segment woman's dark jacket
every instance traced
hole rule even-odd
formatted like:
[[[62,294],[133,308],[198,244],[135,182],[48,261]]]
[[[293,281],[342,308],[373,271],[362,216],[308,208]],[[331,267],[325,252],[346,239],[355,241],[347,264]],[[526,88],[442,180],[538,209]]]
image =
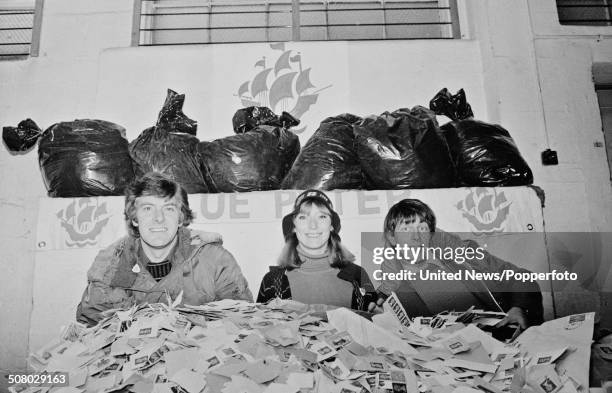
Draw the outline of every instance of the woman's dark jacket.
[[[369,303],[376,300],[376,292],[366,272],[362,267],[348,261],[346,266],[339,269],[337,277],[343,280],[350,282],[353,286],[351,308],[357,310],[367,310]],[[257,300],[258,303],[265,303],[275,298],[288,299],[292,297],[289,281],[285,273],[292,268],[275,266],[270,266],[270,271],[266,274],[262,280]]]

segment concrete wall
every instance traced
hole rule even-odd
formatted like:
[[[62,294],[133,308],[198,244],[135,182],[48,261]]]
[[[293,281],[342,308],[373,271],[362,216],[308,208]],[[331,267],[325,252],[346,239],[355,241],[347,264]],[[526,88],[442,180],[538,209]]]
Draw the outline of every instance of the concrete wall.
[[[365,116],[403,107],[426,106],[438,90],[446,86],[455,91],[462,86],[469,91],[474,111],[486,114],[479,47],[475,41],[419,40],[414,41],[358,42],[313,42],[287,43],[284,49],[294,55],[300,54],[303,69],[311,68],[310,79],[316,87],[309,90],[318,93],[317,101],[302,117],[298,129],[307,128],[298,135],[303,145],[325,117],[348,112]],[[156,47],[108,49],[100,54],[95,111],[96,116],[113,121],[126,127],[128,140],[134,139],[146,128],[154,125],[168,87],[186,94],[184,113],[198,121],[198,136],[202,141],[233,135],[231,119],[235,111],[242,107],[236,92],[242,83],[252,79],[263,69],[252,65],[265,56],[267,67],[272,67],[282,51],[271,49],[267,43],[225,44],[203,46]],[[274,109],[279,114],[282,103]],[[292,107],[293,102],[288,102],[287,110]],[[271,76],[269,86],[273,84]]]
[[[610,174],[604,149],[594,146],[593,142],[602,140],[601,122],[592,77],[592,65],[596,62],[612,62],[612,27],[560,26],[554,1],[523,1],[501,0],[495,2],[473,1],[469,3],[470,25],[481,46],[484,66],[484,84],[491,121],[500,123],[509,129],[532,167],[537,184],[545,189],[547,197],[545,219],[549,231],[610,231],[612,227],[611,219]],[[540,166],[540,152],[547,147],[558,151],[560,165],[549,167]]]
[[[132,11],[132,2],[119,0],[101,2],[93,0],[77,1],[62,0],[45,2],[41,38],[40,57],[19,61],[0,61],[0,122],[1,126],[14,125],[23,118],[31,117],[43,128],[57,121],[83,117],[94,116],[95,94],[97,88],[98,58],[103,48],[128,46],[130,42]],[[0,220],[0,264],[4,272],[0,277],[0,390],[3,391],[5,372],[25,370],[32,302],[35,237],[38,200],[46,194],[39,170],[35,151],[25,155],[11,155],[3,146],[0,150]]]
[[[425,105],[438,88],[448,86],[452,91],[465,86],[477,118],[502,124],[509,130],[534,172],[536,184],[545,189],[547,198],[544,215],[547,231],[612,231],[612,197],[605,151],[593,145],[603,137],[591,72],[593,62],[612,63],[611,27],[559,27],[553,0],[466,0],[463,4],[463,32],[468,41],[425,41],[382,43],[289,43],[286,47],[302,53],[304,62],[313,67],[312,78],[317,87],[333,86],[320,93],[319,100],[303,118],[310,126],[301,137],[304,142],[322,117],[349,110],[362,115],[419,104]],[[121,0],[52,0],[45,3],[39,58],[0,62],[0,125],[12,125],[29,116],[44,128],[55,122],[76,118],[99,117],[127,126],[129,139],[154,122],[167,86],[188,94],[184,112],[200,122],[200,139],[225,136],[230,132],[230,116],[237,107],[234,81],[253,78],[254,57],[271,50],[264,46],[223,46],[183,48],[129,48],[131,34],[132,2]],[[0,149],[0,219],[0,264],[5,272],[0,277],[0,372],[24,370],[33,288],[35,222],[39,197],[46,196],[34,151],[25,155],[10,155],[5,148]],[[586,293],[582,302],[568,302],[568,310],[586,311],[600,309],[600,293]],[[558,151],[560,166],[542,167],[539,153],[548,147]]]
[[[523,1],[501,0],[496,2],[474,1],[469,3],[470,26],[481,45],[484,68],[484,83],[491,121],[497,121],[509,129],[534,172],[535,184],[543,188],[546,194],[544,217],[547,232],[610,232],[612,228],[612,194],[605,148],[595,146],[596,142],[603,142],[602,126],[593,80],[592,68],[594,63],[609,63],[612,67],[612,27],[559,26],[555,1]],[[580,288],[557,295],[558,313],[565,314],[577,310],[612,310],[612,273],[608,264],[601,266],[596,290],[588,291]],[[549,147],[558,152],[559,166],[541,166],[539,153]],[[610,311],[602,312],[603,324],[611,324]],[[553,242],[548,245],[550,255],[554,255],[558,245]]]

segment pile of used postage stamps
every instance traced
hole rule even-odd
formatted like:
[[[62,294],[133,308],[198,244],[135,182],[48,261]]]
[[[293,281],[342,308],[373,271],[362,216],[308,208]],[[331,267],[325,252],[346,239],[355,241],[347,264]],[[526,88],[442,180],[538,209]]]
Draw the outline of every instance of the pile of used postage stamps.
[[[66,327],[59,338],[30,356],[29,365],[36,372],[67,372],[69,386],[43,386],[13,385],[8,390],[21,393],[72,392],[279,393],[316,392],[325,393],[410,392],[457,393],[480,392],[572,393],[588,391],[588,368],[594,313],[579,314],[550,321],[527,330],[514,343],[506,344],[494,339],[476,326],[497,323],[502,315],[473,310],[463,313],[448,313],[432,318],[404,318],[404,310],[386,306],[386,312],[375,317],[373,323],[347,309],[337,309],[323,313],[312,312],[312,308],[290,301],[276,300],[267,305],[230,300],[224,300],[196,307],[159,304],[142,305],[128,310],[114,310],[95,327],[88,328],[73,322]]]

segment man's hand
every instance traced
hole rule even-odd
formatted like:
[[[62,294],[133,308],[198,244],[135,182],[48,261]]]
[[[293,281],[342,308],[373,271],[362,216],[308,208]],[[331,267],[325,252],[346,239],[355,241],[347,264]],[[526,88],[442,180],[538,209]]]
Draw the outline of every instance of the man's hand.
[[[384,310],[383,310],[382,306],[385,300],[383,298],[379,298],[376,302],[371,302],[368,306],[368,311],[375,314],[379,314],[383,313]]]
[[[515,324],[519,326],[515,333],[511,339],[511,341],[515,339],[521,332],[528,328],[528,324],[524,312],[521,308],[517,307],[513,307],[507,311],[507,315],[499,322],[494,326],[497,328],[512,324]]]
[[[501,321],[497,323],[495,327],[501,327],[510,324],[518,324],[524,331],[528,327],[527,320],[525,316],[524,312],[521,308],[517,307],[512,307],[507,313],[506,317],[501,320]]]

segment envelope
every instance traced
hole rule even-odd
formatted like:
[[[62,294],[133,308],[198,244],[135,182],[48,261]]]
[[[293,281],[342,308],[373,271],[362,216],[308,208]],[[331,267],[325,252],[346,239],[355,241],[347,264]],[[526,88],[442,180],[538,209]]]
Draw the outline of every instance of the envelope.
[[[170,379],[172,381],[179,385],[189,393],[198,393],[202,391],[206,385],[206,380],[204,376],[186,369],[182,369],[174,374]]]
[[[214,369],[211,373],[223,376],[230,378],[234,375],[236,375],[247,369],[249,365],[248,362],[238,362],[234,363],[226,363],[219,366]]]
[[[481,372],[490,373],[494,374],[498,367],[492,364],[488,365],[483,363],[460,359],[454,358],[444,361],[444,365],[451,367],[458,367],[470,370],[480,371]]]
[[[568,348],[563,346],[562,348],[540,352],[533,356],[532,365],[549,364],[553,363],[565,353]]]
[[[314,373],[290,373],[287,379],[287,385],[299,388],[299,389],[304,388],[309,389],[313,388],[314,384]]]
[[[179,371],[184,369],[190,371],[195,364],[198,357],[198,352],[196,348],[191,348],[182,350],[166,352],[163,357],[166,365],[166,373],[169,378]]]
[[[327,344],[327,343],[319,341],[315,341],[312,345],[313,346],[307,347],[309,351],[314,352],[317,356],[317,363],[336,355],[337,351]]]
[[[220,391],[223,393],[241,393],[245,392],[250,393],[260,393],[264,391],[265,387],[256,383],[248,378],[243,377],[239,375],[235,375],[231,377],[231,381],[226,383],[225,384],[222,390],[212,390],[211,388],[211,393],[216,391]]]
[[[489,335],[472,324],[454,332],[445,339],[449,340],[457,336],[460,336],[468,342],[480,342],[488,354],[502,351],[506,348],[505,344],[493,338]],[[442,348],[444,343],[441,341],[432,342],[432,346]]]
[[[403,341],[402,339],[396,336],[388,334],[386,330],[378,326],[345,308],[339,308],[327,312],[329,323],[335,327],[338,331],[347,331],[355,341],[364,346],[370,346],[377,347],[381,346],[398,350],[408,354],[413,354],[418,353],[416,349]]]
[[[248,364],[248,365],[244,371],[245,375],[257,383],[265,383],[271,381],[277,377],[278,377],[281,371],[282,367],[280,363],[273,361],[259,361],[257,362]]]
[[[475,362],[482,363],[488,365],[492,365],[494,364],[483,347],[481,342],[474,342],[469,344],[470,347],[469,351],[454,354],[454,358]]]
[[[297,393],[299,389],[296,388],[292,386],[285,384],[271,383],[271,384],[267,386],[263,393]]]
[[[444,341],[443,346],[452,353],[456,354],[467,351],[470,351],[470,346],[461,335],[457,335]]]
[[[557,393],[563,387],[563,383],[555,370],[554,366],[550,364],[531,366],[527,368],[526,383],[535,391],[541,393]]]
[[[577,314],[545,322],[539,326],[533,326],[529,328],[518,337],[516,341],[522,350],[532,355],[558,349],[560,343],[565,346],[571,346],[574,350],[556,361],[556,369],[561,374],[567,373],[579,382],[581,386],[589,386],[589,369],[591,346],[594,324],[594,312],[582,314]]]

